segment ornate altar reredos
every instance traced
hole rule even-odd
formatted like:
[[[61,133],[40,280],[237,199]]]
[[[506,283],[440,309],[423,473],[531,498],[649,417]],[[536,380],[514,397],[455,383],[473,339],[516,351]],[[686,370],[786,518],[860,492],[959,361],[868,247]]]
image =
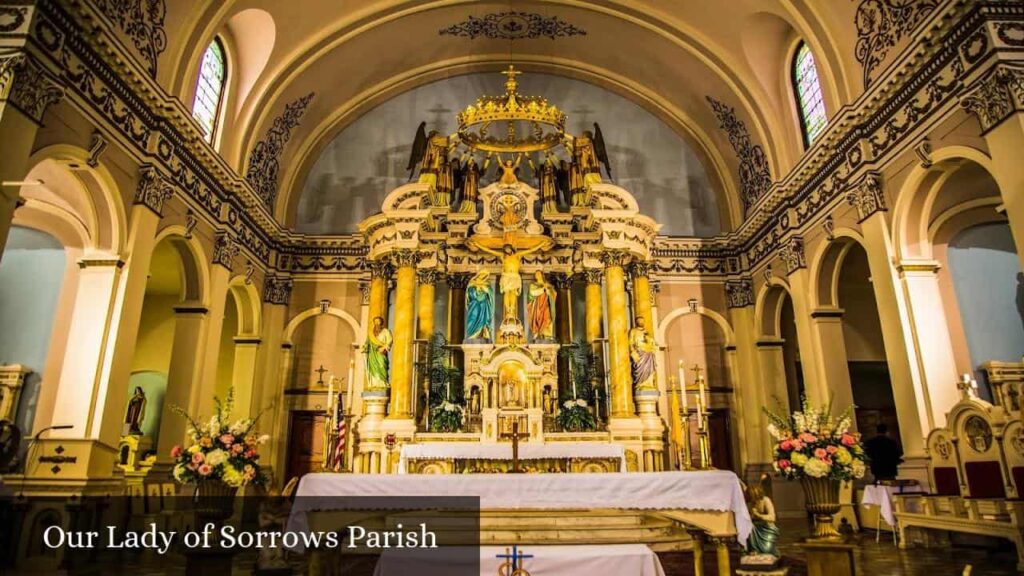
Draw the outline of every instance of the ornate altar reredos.
[[[583,331],[536,334],[526,316],[529,285],[561,284],[591,273],[597,277],[611,261],[620,271],[650,261],[650,247],[660,225],[639,212],[635,199],[625,190],[601,179],[592,133],[573,137],[564,132],[564,114],[541,98],[520,96],[516,91],[515,73],[510,71],[505,96],[481,100],[459,115],[460,131],[449,136],[419,134],[413,152],[419,179],[390,192],[378,213],[359,224],[368,246],[368,268],[388,271],[381,283],[370,282],[369,315],[391,318],[394,343],[391,351],[390,398],[386,411],[379,396],[373,397],[358,425],[359,455],[377,454],[373,463],[356,462],[361,470],[390,469],[378,462],[395,456],[382,450],[383,437],[394,432],[400,443],[451,441],[501,442],[515,421],[524,442],[551,442],[550,424],[569,383],[559,381],[558,351]],[[426,433],[423,426],[422,381],[414,365],[423,341],[423,304],[414,304],[422,284],[446,280],[452,292],[447,319],[435,319],[441,332],[448,326],[452,349],[461,350],[462,404],[468,416],[463,432],[448,434]],[[663,450],[663,426],[652,410],[633,410],[633,383],[624,381],[605,383],[628,397],[628,430],[618,437],[613,429],[575,435],[571,440],[627,443],[630,462]],[[490,287],[493,302],[493,325],[477,334],[454,335],[453,323],[465,322],[462,294],[475,283]],[[618,308],[590,311],[625,330],[632,324],[624,287]],[[538,188],[518,178],[529,163]],[[389,280],[394,280],[393,310],[387,310]],[[560,146],[571,160],[567,163],[554,153]],[[597,140],[604,161],[603,141]]]

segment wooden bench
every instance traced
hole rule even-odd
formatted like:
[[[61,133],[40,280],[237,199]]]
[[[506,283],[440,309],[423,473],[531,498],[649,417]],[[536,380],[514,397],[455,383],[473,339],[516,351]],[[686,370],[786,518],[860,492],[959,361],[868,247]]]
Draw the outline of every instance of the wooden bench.
[[[1014,543],[1018,556],[1017,569],[1024,572],[1024,501],[1000,499],[966,498],[946,495],[898,494],[892,496],[900,536],[899,547],[906,548],[906,529],[917,528],[964,533],[1003,538]]]

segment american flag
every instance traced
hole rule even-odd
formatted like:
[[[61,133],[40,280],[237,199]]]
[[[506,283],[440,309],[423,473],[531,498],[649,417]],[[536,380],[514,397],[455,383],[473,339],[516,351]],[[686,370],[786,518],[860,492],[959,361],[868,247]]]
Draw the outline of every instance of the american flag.
[[[336,425],[336,437],[332,459],[332,469],[339,470],[342,466],[345,460],[346,440],[347,440],[345,414],[344,409],[342,404],[343,398],[339,391],[337,399],[335,419]]]

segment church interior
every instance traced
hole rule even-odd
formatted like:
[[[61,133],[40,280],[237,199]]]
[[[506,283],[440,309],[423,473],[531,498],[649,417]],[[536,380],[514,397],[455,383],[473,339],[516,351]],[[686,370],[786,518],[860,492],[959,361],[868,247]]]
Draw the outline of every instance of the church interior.
[[[0,567],[36,574],[68,569],[75,554],[37,543],[47,527],[82,523],[80,499],[130,497],[146,501],[126,516],[176,522],[170,498],[239,503],[221,522],[244,522],[243,499],[266,494],[296,498],[286,526],[329,526],[337,517],[302,500],[310,496],[479,496],[479,534],[482,553],[480,575],[543,576],[558,558],[588,574],[963,574],[1024,572],[1024,68],[1024,4],[1019,0],[357,0],[6,0],[0,3],[0,520],[21,527],[0,538]],[[340,573],[337,555],[245,552],[245,574]],[[166,573],[193,573],[187,551]],[[823,405],[836,416],[807,423]]]

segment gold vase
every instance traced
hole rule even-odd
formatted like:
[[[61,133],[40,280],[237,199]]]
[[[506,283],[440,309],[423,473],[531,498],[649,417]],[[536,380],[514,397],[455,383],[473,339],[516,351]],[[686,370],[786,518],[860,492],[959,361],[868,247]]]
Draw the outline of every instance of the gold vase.
[[[237,489],[219,480],[204,480],[197,483],[194,495],[194,509],[197,517],[203,521],[221,522],[232,516],[234,509],[234,502]]]
[[[833,525],[833,517],[841,508],[839,501],[840,481],[827,478],[816,478],[804,476],[801,480],[806,502],[805,508],[814,518],[814,526],[811,540],[837,540],[842,538]]]

